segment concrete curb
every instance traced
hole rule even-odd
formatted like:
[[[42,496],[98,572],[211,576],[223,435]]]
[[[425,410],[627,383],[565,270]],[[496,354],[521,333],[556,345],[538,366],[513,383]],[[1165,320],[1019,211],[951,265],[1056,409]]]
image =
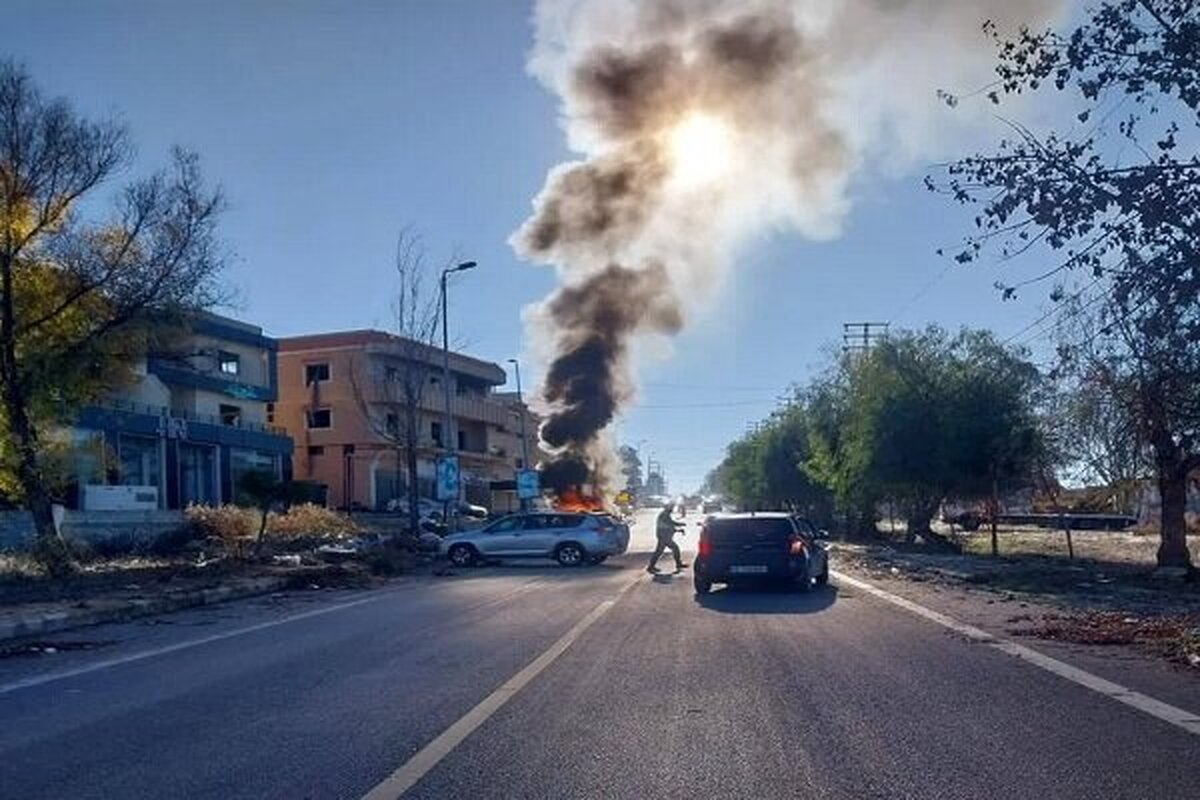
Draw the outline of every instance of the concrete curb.
[[[282,577],[247,579],[235,585],[229,585],[144,600],[134,600],[108,608],[85,609],[18,616],[14,619],[0,621],[0,643],[14,639],[59,632],[77,628],[161,614],[279,591],[287,586],[288,580]]]

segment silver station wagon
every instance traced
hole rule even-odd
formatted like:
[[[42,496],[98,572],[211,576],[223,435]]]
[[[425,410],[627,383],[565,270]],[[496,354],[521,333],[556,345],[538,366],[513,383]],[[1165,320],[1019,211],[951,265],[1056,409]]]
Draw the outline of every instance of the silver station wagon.
[[[565,567],[603,562],[607,557],[625,552],[630,534],[628,526],[612,515],[599,513],[535,512],[505,516],[481,529],[451,534],[442,539],[441,552],[457,567],[499,558],[553,558]]]

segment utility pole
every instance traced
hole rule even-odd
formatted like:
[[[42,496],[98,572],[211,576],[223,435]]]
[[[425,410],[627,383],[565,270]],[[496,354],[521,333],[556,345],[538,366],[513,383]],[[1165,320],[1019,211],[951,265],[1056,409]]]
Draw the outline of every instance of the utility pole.
[[[509,363],[514,364],[516,383],[518,407],[520,415],[520,432],[522,448],[522,469],[527,471],[531,468],[529,463],[528,442],[526,426],[527,411],[523,402],[520,367],[519,360],[515,358],[509,358]],[[528,510],[528,499],[520,497],[520,507],[523,511]]]
[[[843,324],[843,353],[866,353],[881,338],[887,335],[889,328],[889,322],[850,322]]]

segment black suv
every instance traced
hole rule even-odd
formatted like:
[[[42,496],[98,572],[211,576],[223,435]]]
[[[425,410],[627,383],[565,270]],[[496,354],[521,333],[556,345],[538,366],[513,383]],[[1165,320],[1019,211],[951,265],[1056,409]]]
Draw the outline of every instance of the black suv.
[[[792,584],[801,591],[807,591],[814,581],[818,585],[826,585],[829,574],[826,535],[807,521],[785,513],[749,513],[712,516],[705,520],[701,529],[697,554],[693,568],[696,594],[707,594],[715,582],[766,581]]]

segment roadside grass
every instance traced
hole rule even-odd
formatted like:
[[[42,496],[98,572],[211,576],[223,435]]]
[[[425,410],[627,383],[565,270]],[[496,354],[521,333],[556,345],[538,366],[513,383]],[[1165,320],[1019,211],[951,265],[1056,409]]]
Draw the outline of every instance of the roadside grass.
[[[1155,533],[1121,531],[1072,531],[1071,537],[1076,560],[1124,564],[1133,564],[1151,567],[1155,564],[1155,554],[1160,540]],[[998,531],[999,554],[1006,558],[1040,557],[1067,560],[1069,556],[1066,534],[1061,530],[1026,527],[1000,527]],[[959,533],[956,538],[962,545],[964,554],[990,557],[991,551],[990,533],[983,529],[970,533]],[[1200,564],[1200,535],[1191,534],[1189,540],[1193,563]]]
[[[891,532],[885,526],[881,533],[883,543],[839,544],[840,557],[879,573],[919,581],[933,580],[974,586],[996,592],[1035,595],[1084,608],[1147,609],[1159,605],[1164,612],[1172,608],[1181,612],[1200,611],[1200,583],[1155,578],[1157,535],[1131,532],[1075,531],[1072,535],[1076,558],[1069,559],[1064,531],[1029,527],[1002,527],[998,529],[999,557],[990,556],[990,533],[984,530],[970,533],[943,531],[961,546],[961,553],[932,548],[922,543],[905,543],[902,532]],[[1200,566],[1200,534],[1188,537],[1194,565]]]

